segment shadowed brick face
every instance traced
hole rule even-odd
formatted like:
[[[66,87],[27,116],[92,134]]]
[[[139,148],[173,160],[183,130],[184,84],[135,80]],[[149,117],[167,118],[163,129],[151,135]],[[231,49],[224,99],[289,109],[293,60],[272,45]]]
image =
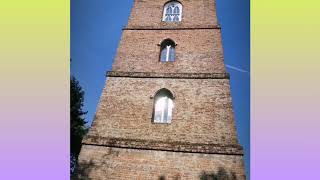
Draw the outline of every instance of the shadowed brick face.
[[[170,23],[162,22],[163,6],[168,1],[160,0],[135,0],[128,25],[124,29],[112,70],[107,73],[107,81],[100,100],[92,127],[83,141],[83,145],[79,159],[78,179],[199,179],[216,177],[222,179],[245,180],[242,148],[238,143],[232,108],[232,102],[230,94],[229,76],[225,71],[220,29],[217,23],[214,0],[182,0],[183,10],[182,21]],[[173,104],[172,119],[170,124],[159,124],[153,123],[153,112],[156,92],[163,88],[170,90],[173,95]],[[160,44],[166,38],[172,39],[176,44],[175,62],[159,62]]]

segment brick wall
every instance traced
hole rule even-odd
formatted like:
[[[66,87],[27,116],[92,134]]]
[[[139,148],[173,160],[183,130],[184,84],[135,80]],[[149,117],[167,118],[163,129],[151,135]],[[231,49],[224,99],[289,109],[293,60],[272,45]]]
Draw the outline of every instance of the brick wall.
[[[180,0],[183,7],[182,21],[178,23],[170,23],[162,22],[163,8],[165,4],[169,0],[135,0],[134,6],[131,13],[128,24],[127,28],[181,28],[198,27],[196,28],[203,27],[210,27],[218,25],[217,20],[215,8],[215,0]]]
[[[232,108],[232,103],[230,93],[229,77],[225,72],[221,39],[221,32],[217,22],[215,7],[215,0],[181,0],[183,7],[182,23],[168,23],[162,22],[163,7],[167,0],[136,0],[127,26],[123,31],[121,40],[113,66],[100,99],[93,125],[83,142],[83,146],[79,158],[79,171],[80,179],[142,179],[200,179],[201,174],[210,178],[216,178],[232,180],[244,180],[243,153],[242,148],[238,143]],[[153,97],[158,90],[166,87],[175,95],[174,102],[172,124],[152,124],[152,117],[154,101]],[[160,42],[167,38],[174,40],[177,45],[175,62],[159,63]]]
[[[157,180],[161,179],[170,180],[195,180],[205,176],[209,179],[216,177],[221,180],[245,180],[242,156],[207,154],[184,153],[178,152],[156,151],[131,149],[113,148],[107,147],[84,145],[80,155],[79,163],[81,167],[79,171],[79,179],[88,179],[102,180],[106,179],[110,180],[113,179],[117,180],[121,179],[140,180]]]
[[[197,73],[201,72],[208,73],[224,73],[225,69],[223,59],[223,54],[220,29],[199,29],[195,30],[127,30],[123,31],[122,39],[120,43],[115,61],[113,65],[113,71],[159,72],[176,73]],[[160,49],[159,43],[167,38],[174,40],[177,45],[176,48],[176,55],[175,62],[170,62],[164,63],[159,61]]]
[[[229,79],[180,79],[158,78],[140,78],[108,77],[107,85],[103,92],[90,135],[105,137],[136,139],[162,141],[168,142],[172,141],[176,142],[180,141],[194,143],[231,144],[237,144],[237,138],[233,116],[229,85]],[[173,92],[175,96],[174,103],[172,124],[152,124],[152,118],[154,99],[150,99],[160,88],[166,88]]]

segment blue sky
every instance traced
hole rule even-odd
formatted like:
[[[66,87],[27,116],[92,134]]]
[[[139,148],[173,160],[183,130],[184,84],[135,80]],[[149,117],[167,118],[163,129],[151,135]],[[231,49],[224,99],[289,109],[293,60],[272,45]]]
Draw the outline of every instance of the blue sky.
[[[71,74],[75,76],[79,81],[85,92],[85,108],[88,112],[86,119],[91,125],[100,96],[105,83],[105,74],[107,70],[111,70],[112,65],[120,39],[122,31],[121,30],[127,23],[130,11],[134,0],[109,1],[103,0],[71,0]],[[249,172],[250,136],[250,44],[250,0],[217,0],[217,7],[218,21],[222,28],[222,38],[224,50],[224,56],[227,69],[231,76],[231,89],[233,105],[240,144],[245,148],[245,159],[246,171]]]

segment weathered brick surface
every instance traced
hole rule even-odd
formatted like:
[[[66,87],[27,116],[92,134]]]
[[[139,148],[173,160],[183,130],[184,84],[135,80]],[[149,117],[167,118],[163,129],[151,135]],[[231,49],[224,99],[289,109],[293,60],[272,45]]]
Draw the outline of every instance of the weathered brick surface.
[[[113,148],[97,146],[84,145],[80,155],[79,163],[81,167],[79,175],[79,179],[90,180],[109,180],[113,179],[117,180],[121,179],[146,180],[157,180],[161,179],[172,180],[194,180],[199,179],[204,172],[211,175],[211,178],[214,174],[220,180],[245,180],[242,156],[192,153],[172,152],[131,149]],[[219,173],[219,170],[223,172],[224,171],[226,175],[220,175],[224,173]],[[226,176],[231,178],[225,178]]]
[[[221,41],[221,34],[219,29],[198,29],[196,30],[129,30],[123,31],[122,39],[121,40],[112,70],[115,71],[155,72],[172,73],[197,73],[201,72],[206,73],[224,73],[225,69],[223,59],[223,53]],[[159,60],[160,48],[159,44],[166,38],[170,38],[177,44],[176,49],[176,55],[175,62],[168,63],[160,62]]]
[[[161,21],[165,0],[136,0],[127,26],[123,31],[121,40],[111,72],[107,74],[108,78],[100,100],[92,127],[83,142],[83,146],[79,158],[79,178],[93,180],[108,179],[200,179],[201,173],[205,173],[210,178],[216,177],[221,180],[244,180],[243,153],[242,147],[238,143],[233,113],[230,93],[229,76],[226,72],[223,60],[223,50],[221,40],[221,31],[218,25],[215,10],[215,0],[181,0],[183,7],[183,15],[182,22],[176,23],[166,23]],[[172,123],[168,124],[154,124],[152,120],[155,93],[161,88],[166,88],[174,94],[174,103]],[[174,62],[159,62],[160,42],[168,37],[176,42],[176,57]]]
[[[215,0],[179,0],[183,6],[183,13],[181,22],[173,23],[167,23],[162,21],[163,9],[164,4],[169,0],[135,0],[135,1],[128,24],[127,28],[148,28],[146,27],[153,28],[189,28],[210,27],[218,25],[217,20],[215,8]]]
[[[233,116],[229,85],[229,79],[174,79],[152,78],[133,78],[109,77],[107,81],[107,85],[102,94],[99,106],[90,135],[106,137],[166,141],[183,141],[193,143],[234,144],[237,144],[237,138]],[[174,101],[173,118],[171,124],[156,124],[152,123],[152,118],[154,99],[150,98],[161,88],[166,88],[174,93],[175,97]]]

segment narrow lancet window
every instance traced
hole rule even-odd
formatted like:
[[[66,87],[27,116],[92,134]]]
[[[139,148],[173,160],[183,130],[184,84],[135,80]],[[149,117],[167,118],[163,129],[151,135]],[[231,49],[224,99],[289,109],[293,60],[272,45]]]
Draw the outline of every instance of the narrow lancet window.
[[[171,92],[169,90],[165,89],[160,89],[155,96],[154,113],[154,117],[153,119],[154,123],[171,123],[172,118],[173,100],[173,96]]]
[[[171,62],[175,61],[175,48],[176,44],[171,40],[169,39],[164,40],[161,44],[161,48],[160,59],[161,62]]]

